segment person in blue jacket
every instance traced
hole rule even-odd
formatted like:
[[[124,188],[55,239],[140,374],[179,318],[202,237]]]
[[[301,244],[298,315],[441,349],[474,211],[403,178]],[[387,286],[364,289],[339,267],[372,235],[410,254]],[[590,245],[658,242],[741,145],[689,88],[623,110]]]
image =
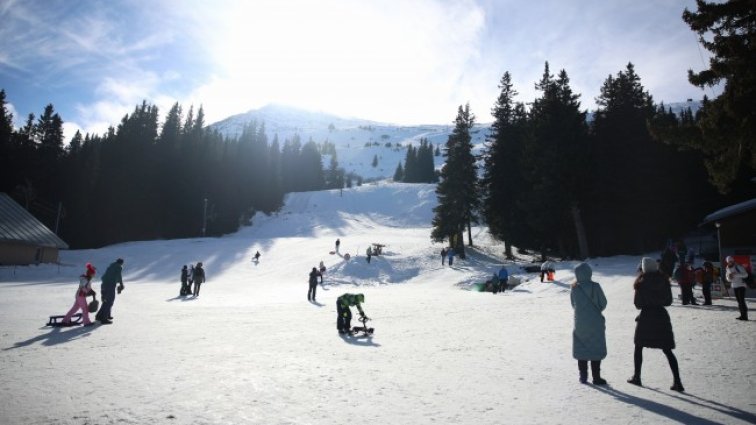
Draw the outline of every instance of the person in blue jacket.
[[[508,283],[508,273],[507,268],[503,267],[499,270],[498,275],[498,276],[500,287],[500,292],[505,293],[503,292],[507,289]]]
[[[578,361],[579,379],[580,383],[586,383],[588,375],[588,362],[590,361],[593,380],[593,385],[604,385],[608,382],[601,378],[600,371],[601,362],[607,354],[605,331],[605,319],[602,313],[608,303],[600,285],[592,280],[592,268],[586,263],[580,263],[574,269],[576,281],[572,286],[570,296],[572,306],[574,311],[573,348],[573,357]]]

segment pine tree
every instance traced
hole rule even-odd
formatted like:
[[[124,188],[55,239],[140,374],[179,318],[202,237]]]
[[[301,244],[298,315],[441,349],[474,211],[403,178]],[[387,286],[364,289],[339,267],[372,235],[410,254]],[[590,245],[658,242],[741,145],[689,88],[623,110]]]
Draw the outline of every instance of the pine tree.
[[[529,135],[523,146],[523,161],[524,179],[527,189],[522,201],[531,234],[531,247],[538,249],[544,255],[550,251],[558,251],[563,255],[579,255],[578,234],[581,230],[579,215],[579,200],[588,172],[586,158],[588,133],[584,112],[580,111],[579,95],[574,94],[570,88],[567,73],[562,69],[556,79],[549,71],[549,66],[546,62],[543,77],[535,86],[543,94],[533,103],[530,113]]]
[[[403,170],[401,162],[399,162],[393,176],[393,181],[395,182],[399,182],[403,181],[404,177],[404,170]]]
[[[466,226],[468,230],[469,243],[472,247],[471,223],[476,220],[476,212],[479,206],[477,175],[475,159],[472,153],[472,147],[470,131],[474,124],[475,116],[470,112],[469,104],[459,107],[453,132],[449,135],[445,149],[446,162],[441,171],[441,180],[437,186],[438,205],[434,209],[433,228],[431,234],[431,239],[436,242],[441,242],[448,238],[450,242],[462,259],[465,258],[463,235]]]
[[[727,193],[735,180],[750,180],[756,170],[756,71],[756,6],[753,0],[732,0],[725,2],[711,2],[696,0],[698,11],[692,12],[685,8],[682,18],[698,36],[702,45],[713,54],[709,63],[709,68],[697,73],[689,70],[688,77],[690,83],[702,88],[724,83],[722,94],[704,105],[696,125],[701,134],[686,140],[681,144],[703,152],[706,157],[706,166],[712,181],[721,193]]]
[[[483,195],[483,214],[491,235],[505,242],[505,256],[510,259],[514,258],[512,251],[512,243],[517,230],[526,224],[518,212],[517,205],[523,185],[522,171],[519,166],[524,136],[525,116],[524,105],[515,103],[514,99],[517,93],[512,83],[510,72],[505,72],[499,84],[501,91],[492,110],[494,120],[487,141],[488,145],[484,157],[485,168],[481,183]]]

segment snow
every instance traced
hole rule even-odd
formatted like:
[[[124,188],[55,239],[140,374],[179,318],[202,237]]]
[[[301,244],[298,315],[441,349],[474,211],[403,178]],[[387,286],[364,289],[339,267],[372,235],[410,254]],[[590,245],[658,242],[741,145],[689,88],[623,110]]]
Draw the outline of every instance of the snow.
[[[411,144],[416,148],[420,146],[420,139],[425,138],[434,146],[438,146],[442,149],[453,129],[454,114],[450,114],[449,125],[434,125],[400,126],[353,118],[345,118],[320,112],[313,112],[280,105],[269,105],[262,108],[233,116],[209,126],[227,136],[234,137],[240,135],[245,125],[251,122],[264,123],[267,136],[270,142],[277,134],[280,146],[287,140],[299,135],[302,144],[312,140],[319,144],[327,141],[335,146],[339,166],[347,172],[354,173],[366,179],[383,179],[392,177],[399,163],[404,164],[407,146]],[[490,130],[490,124],[475,125],[471,133],[474,154],[479,155],[484,148],[484,142]],[[444,163],[443,155],[434,157],[436,169]],[[331,155],[324,155],[323,164],[328,167]],[[374,157],[378,157],[378,164],[375,168],[371,166]],[[334,129],[328,128],[333,123]]]
[[[681,306],[677,300],[670,308],[685,393],[669,391],[673,379],[660,350],[644,350],[643,389],[624,382],[632,373],[634,317],[632,284],[639,257],[625,256],[588,260],[606,294],[608,355],[601,367],[609,386],[579,385],[576,362],[571,355],[572,310],[568,296],[574,262],[557,262],[556,283],[544,283],[521,268],[528,259],[504,263],[523,283],[512,291],[496,295],[465,290],[500,269],[502,245],[490,239],[484,228],[473,228],[475,247],[467,260],[456,259],[454,267],[440,266],[440,244],[431,244],[429,225],[435,200],[434,185],[406,185],[381,182],[345,190],[288,194],[285,207],[275,216],[255,216],[253,225],[227,237],[133,242],[92,250],[63,251],[61,265],[0,268],[0,424],[541,424],[632,423],[739,424],[756,422],[756,374],[753,357],[756,340],[754,322],[736,322],[737,308],[734,299],[716,300],[712,307]],[[114,324],[89,327],[51,328],[43,326],[49,315],[64,314],[73,302],[73,295],[86,261],[95,263],[100,273],[118,257],[124,258],[125,289],[113,306]],[[335,329],[335,299],[344,292],[364,292],[366,312],[376,330],[372,338],[340,338]],[[180,266],[203,261],[209,278],[198,298],[178,296]],[[318,289],[316,304],[306,301],[308,271],[322,260],[328,268],[324,286]],[[370,243],[383,243],[385,255],[365,261],[364,252]],[[332,252],[336,238],[341,238],[341,253],[351,253],[350,262]],[[262,255],[258,264],[250,260],[257,249]]]

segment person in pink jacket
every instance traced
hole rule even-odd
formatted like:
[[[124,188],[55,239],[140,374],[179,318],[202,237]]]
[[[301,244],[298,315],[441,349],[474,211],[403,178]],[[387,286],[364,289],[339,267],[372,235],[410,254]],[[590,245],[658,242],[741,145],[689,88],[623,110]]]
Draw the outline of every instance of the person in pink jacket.
[[[81,309],[84,326],[88,326],[93,325],[89,317],[89,313],[87,300],[87,296],[91,294],[96,298],[96,294],[91,287],[91,281],[96,273],[96,268],[87,262],[85,274],[81,275],[79,286],[77,289],[75,301],[73,305],[63,319],[63,323],[70,326],[72,317],[79,309]]]

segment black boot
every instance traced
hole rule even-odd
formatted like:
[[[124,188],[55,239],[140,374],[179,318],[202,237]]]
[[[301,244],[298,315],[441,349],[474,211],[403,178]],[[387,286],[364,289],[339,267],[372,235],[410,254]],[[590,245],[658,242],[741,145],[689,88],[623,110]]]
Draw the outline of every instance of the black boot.
[[[642,384],[640,376],[634,375],[628,379],[627,382],[634,385],[641,386],[642,386]]]
[[[587,361],[585,360],[578,360],[579,378],[579,382],[583,384],[587,383],[588,372],[588,368]]]
[[[591,369],[592,373],[593,381],[592,381],[594,385],[606,385],[607,381],[601,378],[600,373],[600,368],[601,362],[600,360],[598,361],[591,361]]]

